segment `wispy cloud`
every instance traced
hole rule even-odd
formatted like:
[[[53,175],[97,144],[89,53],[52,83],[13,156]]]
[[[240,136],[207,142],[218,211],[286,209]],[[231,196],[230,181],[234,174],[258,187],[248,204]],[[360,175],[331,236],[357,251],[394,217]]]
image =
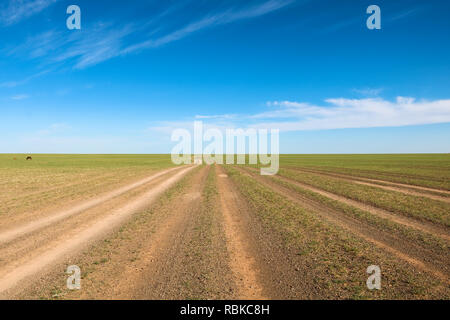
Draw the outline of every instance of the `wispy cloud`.
[[[17,23],[24,19],[28,18],[34,15],[39,13],[46,8],[60,0],[9,0],[4,3],[0,8],[0,24],[6,26],[12,25]]]
[[[388,21],[392,22],[408,17],[418,13],[425,7],[421,6],[418,6],[420,7],[411,8],[401,12],[391,17],[390,18]]]
[[[9,88],[13,88],[25,84],[33,79],[37,78],[50,72],[52,70],[48,69],[34,74],[23,79],[19,80],[13,80],[0,83],[0,87]]]
[[[450,122],[450,100],[421,101],[417,101],[413,98],[397,97],[395,101],[390,101],[379,98],[353,99],[338,98],[325,100],[329,105],[320,106],[304,103],[285,101],[271,103],[278,108],[278,110],[262,113],[254,116],[254,118],[267,119],[271,120],[271,123],[256,124],[256,126],[266,126],[279,128],[285,131],[316,130],[350,128],[390,127],[397,126],[419,125]],[[276,118],[290,118],[290,120],[273,122]]]
[[[230,115],[196,116],[194,120],[202,120],[210,126],[225,127],[258,128],[272,128],[287,131],[323,130],[354,128],[390,127],[444,123],[450,123],[450,100],[436,100],[432,101],[422,100],[418,101],[409,97],[397,97],[393,102],[380,98],[349,99],[343,98],[326,99],[324,105],[316,105],[305,102],[287,101],[273,101],[267,102],[268,110],[257,114],[244,114],[229,116]],[[181,121],[165,122],[164,125],[158,126],[159,131],[169,132],[175,128],[179,128],[190,123],[186,120]]]
[[[10,98],[13,100],[24,100],[29,98],[29,95],[25,94],[17,94],[19,95],[15,95]]]
[[[11,45],[3,49],[1,52],[9,56],[26,57],[32,59],[43,57],[49,54],[53,50],[62,46],[69,41],[68,37],[64,37],[61,31],[58,32],[54,30],[48,30],[42,33],[38,33],[25,39],[21,44]]]
[[[135,25],[130,24],[117,29],[112,28],[110,24],[99,23],[87,34],[79,34],[69,39],[68,42],[70,44],[69,48],[51,58],[51,62],[61,62],[74,59],[75,63],[74,68],[81,69],[91,66],[118,56],[124,44],[125,38],[135,32],[140,28]]]
[[[136,22],[118,26],[114,23],[98,22],[92,25],[85,26],[82,30],[70,33],[54,30],[48,30],[27,39],[21,44],[3,49],[4,54],[18,58],[39,59],[41,65],[62,64],[68,62],[76,69],[82,69],[116,57],[134,53],[146,49],[155,48],[181,39],[193,33],[209,27],[227,24],[240,20],[258,17],[280,9],[290,4],[294,0],[269,0],[248,6],[226,9],[220,12],[206,15],[199,19],[194,19],[175,30],[163,32],[163,25],[170,25],[170,15],[175,11],[182,10],[183,6],[176,5],[155,16],[150,22]],[[154,21],[158,21],[158,26],[153,25]],[[10,83],[11,87],[15,83]]]
[[[235,114],[224,114],[220,115],[197,115],[196,114],[195,119],[200,119],[198,120],[205,119],[221,119],[223,120],[234,119],[239,116]]]
[[[184,129],[192,132],[194,129],[194,119],[183,119],[185,120],[159,121],[144,130],[143,133],[148,133],[154,136],[154,134],[160,134],[160,138],[170,138],[172,132],[176,129]],[[216,119],[208,119],[211,121],[207,121],[204,119],[195,119],[195,120],[203,122],[203,130],[213,129],[217,129],[224,132],[228,129],[239,128],[243,128],[238,123],[231,121],[216,121]]]
[[[383,90],[383,88],[362,88],[358,89],[356,88],[351,90],[353,92],[360,95],[369,97],[372,96],[378,96]]]
[[[270,0],[263,3],[246,8],[236,9],[230,9],[220,13],[208,15],[201,19],[191,23],[177,30],[158,38],[145,40],[145,41],[131,45],[121,51],[122,54],[126,54],[148,48],[155,48],[183,38],[193,33],[206,28],[231,23],[240,20],[258,17],[280,9],[288,5],[294,1],[292,0]]]
[[[71,129],[71,126],[66,123],[56,123],[52,124],[47,127],[36,132],[36,136],[46,136],[56,134],[60,134],[65,132]]]
[[[50,65],[55,66],[71,62],[74,69],[81,69],[101,62],[107,60],[120,54],[123,47],[125,38],[138,30],[137,26],[131,24],[117,28],[111,23],[99,22],[85,29],[68,34],[62,31],[50,30],[40,33],[25,40],[22,44],[4,49],[3,51],[6,55],[18,58],[35,60],[39,59],[41,66],[46,66]],[[14,87],[15,82],[2,84]]]
[[[361,18],[357,17],[359,18],[354,18],[350,19],[350,18],[343,20],[333,24],[328,24],[320,30],[320,33],[324,33],[323,34],[336,32],[349,27],[353,25],[355,25],[361,22]]]

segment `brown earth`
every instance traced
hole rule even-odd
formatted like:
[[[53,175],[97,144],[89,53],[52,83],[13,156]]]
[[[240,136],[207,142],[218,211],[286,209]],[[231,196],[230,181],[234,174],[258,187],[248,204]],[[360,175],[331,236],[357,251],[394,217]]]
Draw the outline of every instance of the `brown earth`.
[[[442,226],[429,222],[421,221],[411,218],[393,213],[383,209],[372,206],[371,205],[354,200],[326,191],[320,189],[295,180],[288,177],[277,176],[278,179],[285,181],[329,198],[349,205],[368,212],[374,215],[390,220],[394,222],[420,230],[442,238],[450,242],[450,230]],[[372,186],[381,187],[378,185],[374,185]]]
[[[229,169],[222,166],[195,166],[168,169],[60,210],[47,211],[34,217],[27,215],[10,222],[4,221],[0,228],[0,298],[9,299],[314,299],[324,298],[335,299],[355,296],[384,297],[380,295],[358,294],[366,290],[364,280],[354,280],[351,288],[333,277],[351,272],[355,265],[336,265],[338,260],[345,264],[368,260],[365,249],[357,252],[343,241],[342,248],[348,248],[348,257],[331,257],[308,254],[309,247],[300,247],[295,243],[298,239],[312,246],[328,246],[308,240],[308,232],[317,232],[322,239],[333,241],[346,232],[365,244],[378,248],[387,261],[393,261],[410,274],[416,270],[440,283],[430,282],[432,298],[441,292],[448,294],[449,277],[448,252],[409,241],[400,234],[389,232],[304,195],[279,183],[278,179],[293,183],[289,178],[260,176],[251,169],[236,167],[238,172],[255,181],[294,206],[307,209],[323,222],[324,234],[318,225],[310,224],[307,214],[300,220],[284,211],[284,204],[270,203],[278,212],[273,212],[274,225],[252,203],[229,173]],[[448,241],[448,230],[353,201],[337,195],[299,184],[303,188],[342,203],[366,211],[375,216],[440,237],[444,241]],[[79,266],[82,273],[82,290],[70,290],[65,286],[68,275],[64,272],[70,264]],[[405,280],[405,275],[399,274],[396,294],[401,294],[401,284],[415,279]],[[406,297],[413,297],[425,293],[412,291]],[[294,241],[287,236],[287,231],[297,237]],[[361,278],[367,277],[364,264]],[[303,227],[306,234],[298,234]],[[330,232],[334,227],[339,232]]]
[[[0,291],[0,296],[8,296],[8,290],[31,278],[51,264],[72,254],[90,242],[103,236],[111,230],[117,227],[131,215],[155,200],[158,196],[179,179],[191,168],[184,168],[177,171],[170,170],[150,181],[150,185],[136,195],[126,195],[125,199],[116,199],[115,208],[97,208],[93,214],[87,211],[87,215],[70,217],[76,220],[57,220],[53,221],[55,225],[41,225],[37,222],[38,227],[47,227],[46,231],[41,231],[30,237],[26,237],[23,241],[16,241],[10,244],[3,242],[1,246]],[[38,229],[30,228],[30,232]],[[9,234],[15,234],[13,229]],[[127,197],[132,196],[132,200]]]
[[[344,214],[331,207],[310,199],[286,187],[279,184],[271,177],[261,176],[254,170],[239,168],[240,171],[250,176],[273,190],[282,194],[291,200],[298,203],[302,206],[312,209],[323,218],[339,226],[389,252],[401,259],[411,264],[424,271],[432,274],[448,284],[450,284],[448,260],[448,252],[435,252],[429,249],[410,242],[396,235],[384,231],[367,224],[362,221]],[[337,200],[342,201],[341,197],[310,187],[311,191],[317,192]],[[402,219],[396,218],[397,222],[406,223]],[[392,219],[393,215],[389,213],[388,217]],[[284,178],[280,179],[289,181],[291,179]],[[426,226],[422,229],[430,230]],[[380,214],[380,212],[371,211],[374,213]],[[416,223],[409,222],[415,226]],[[346,202],[353,205],[355,203]],[[277,179],[281,178],[277,175]]]
[[[420,196],[449,203],[450,203],[450,191],[446,190],[432,188],[405,184],[392,182],[390,181],[375,179],[365,178],[338,173],[334,173],[316,170],[308,169],[292,168],[288,168],[291,170],[295,170],[295,171],[312,173],[320,175],[333,177],[338,178],[344,181],[347,181],[363,185],[372,186],[380,188],[387,190],[400,192],[411,195]]]

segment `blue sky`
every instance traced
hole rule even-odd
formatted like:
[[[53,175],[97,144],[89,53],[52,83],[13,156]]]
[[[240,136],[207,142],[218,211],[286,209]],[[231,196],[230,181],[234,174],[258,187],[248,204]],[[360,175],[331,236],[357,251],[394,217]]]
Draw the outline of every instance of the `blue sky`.
[[[207,126],[223,128],[279,128],[281,153],[359,153],[450,152],[450,26],[448,1],[280,0],[219,1],[213,0],[131,0],[127,1],[45,0],[3,0],[0,4],[0,153],[166,153],[171,151],[170,133],[176,128],[190,128],[194,120],[202,120]],[[81,7],[82,30],[66,29],[66,9],[71,3]],[[381,8],[382,30],[368,30],[366,8],[374,3]]]

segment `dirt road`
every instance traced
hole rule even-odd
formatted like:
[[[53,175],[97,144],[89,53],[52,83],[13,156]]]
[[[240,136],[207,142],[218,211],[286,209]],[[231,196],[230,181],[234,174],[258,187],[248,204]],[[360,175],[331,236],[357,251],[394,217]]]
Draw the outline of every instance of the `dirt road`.
[[[54,215],[5,232],[0,235],[2,246],[0,250],[3,262],[5,257],[13,255],[15,259],[6,259],[8,262],[2,264],[0,271],[0,294],[3,294],[20,283],[21,281],[38,273],[59,259],[63,259],[68,254],[72,254],[90,242],[100,237],[118,226],[135,212],[143,208],[153,201],[193,167],[170,169],[156,174],[142,181],[120,189],[94,200],[81,204],[72,210],[58,213]],[[108,212],[101,212],[101,218],[97,216],[87,218],[83,217],[83,223],[71,225],[71,221],[63,220],[83,211],[87,212],[91,208],[142,186],[150,188],[142,194]],[[34,243],[38,243],[40,247],[34,248],[24,246],[18,250],[19,241],[15,242],[10,246],[6,245],[11,240],[45,227],[50,227],[51,238],[45,232],[35,235]],[[28,237],[26,243],[32,242]],[[69,231],[65,227],[70,225]],[[58,226],[61,221],[63,226]]]
[[[410,242],[402,233],[391,232],[299,193],[285,185],[271,177],[258,176],[253,170],[220,166],[197,166],[175,168],[158,172],[144,179],[81,203],[68,210],[60,210],[21,224],[5,222],[0,231],[0,299],[259,299],[420,298],[435,298],[448,297],[448,253],[434,244]],[[448,241],[446,230],[387,212],[365,207],[361,204],[320,190],[309,188],[311,192],[362,210],[375,217],[437,237],[442,241]],[[378,292],[369,292],[366,287],[366,267],[375,262],[383,267],[385,290]],[[65,271],[69,265],[79,265],[82,275],[81,290],[69,290],[66,286],[67,275]]]

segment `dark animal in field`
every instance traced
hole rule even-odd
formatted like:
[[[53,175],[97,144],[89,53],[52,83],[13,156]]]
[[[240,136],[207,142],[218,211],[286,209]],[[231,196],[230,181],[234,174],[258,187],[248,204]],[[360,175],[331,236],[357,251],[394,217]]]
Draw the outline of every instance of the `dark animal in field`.
[[[25,159],[28,161],[28,160],[32,160],[32,158],[33,157],[29,156]]]
[[[17,160],[17,158],[13,158],[13,160]]]

